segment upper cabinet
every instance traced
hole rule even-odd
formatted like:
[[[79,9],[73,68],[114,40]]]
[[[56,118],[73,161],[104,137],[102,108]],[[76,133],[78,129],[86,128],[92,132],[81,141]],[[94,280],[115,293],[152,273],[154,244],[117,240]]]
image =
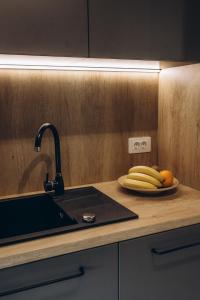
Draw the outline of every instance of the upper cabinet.
[[[90,53],[90,57],[119,58],[129,59],[170,60],[189,60],[194,58],[194,51],[199,54],[199,12],[199,4],[197,0],[169,0],[165,1],[155,0],[89,0],[89,21]],[[195,13],[196,19],[192,19]],[[193,43],[191,48],[190,40]]]
[[[88,29],[87,6],[87,0],[14,0],[0,0],[0,53],[9,54],[21,54],[42,55],[65,56],[88,57]]]
[[[165,1],[157,0],[59,0],[0,0],[0,53],[7,54],[19,54],[76,57],[90,57],[127,59],[187,61],[200,59],[200,24],[199,20],[200,10],[200,0],[169,0]]]
[[[198,0],[187,0],[186,3],[185,24],[185,59],[199,61],[200,59],[200,1]]]

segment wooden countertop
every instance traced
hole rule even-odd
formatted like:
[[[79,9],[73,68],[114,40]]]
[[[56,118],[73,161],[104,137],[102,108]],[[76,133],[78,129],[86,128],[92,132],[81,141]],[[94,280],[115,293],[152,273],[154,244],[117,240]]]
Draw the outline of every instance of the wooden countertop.
[[[134,238],[143,236],[168,230],[184,226],[200,223],[200,192],[184,185],[180,185],[175,193],[155,197],[143,196],[130,191],[122,190],[118,185],[116,181],[112,182],[93,184],[96,188],[103,192],[139,215],[139,219],[92,228],[45,238],[13,245],[0,247],[0,269],[51,257],[99,246]]]

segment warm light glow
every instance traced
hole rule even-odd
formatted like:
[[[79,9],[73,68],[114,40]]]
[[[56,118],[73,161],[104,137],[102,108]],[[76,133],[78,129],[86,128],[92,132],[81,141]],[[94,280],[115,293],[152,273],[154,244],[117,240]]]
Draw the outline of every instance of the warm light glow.
[[[0,54],[0,69],[19,69],[42,70],[59,70],[82,71],[99,71],[122,72],[160,72],[159,62],[155,61],[126,60],[110,59],[79,58],[74,58],[39,56],[15,55],[8,55]]]

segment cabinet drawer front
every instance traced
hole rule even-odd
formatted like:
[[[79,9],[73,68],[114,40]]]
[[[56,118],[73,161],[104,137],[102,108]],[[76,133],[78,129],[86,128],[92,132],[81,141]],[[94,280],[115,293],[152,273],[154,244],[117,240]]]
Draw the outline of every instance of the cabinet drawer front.
[[[99,300],[107,297],[111,300],[116,300],[118,296],[118,291],[117,287],[118,283],[118,250],[117,245],[111,245],[57,257],[3,270],[0,271],[0,299],[4,300],[23,300],[28,299],[47,300],[62,300],[66,299],[75,300],[83,299]]]
[[[200,289],[199,285],[200,269],[200,224],[162,233],[140,238],[120,243],[120,300],[167,300],[171,299],[182,300],[186,300],[190,299],[195,300],[199,299]]]

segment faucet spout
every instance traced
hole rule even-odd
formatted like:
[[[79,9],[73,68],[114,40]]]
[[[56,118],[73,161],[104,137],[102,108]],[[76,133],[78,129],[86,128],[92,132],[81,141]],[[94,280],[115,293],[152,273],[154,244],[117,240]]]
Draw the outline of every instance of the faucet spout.
[[[41,148],[41,143],[43,135],[46,130],[46,129],[50,129],[52,133],[54,138],[55,150],[55,163],[56,175],[54,180],[49,182],[48,178],[48,174],[47,176],[45,182],[44,180],[44,185],[45,191],[50,191],[55,190],[56,195],[59,195],[64,193],[64,183],[61,172],[61,163],[60,144],[60,140],[58,132],[56,128],[53,124],[49,123],[43,123],[39,129],[35,139],[35,152],[39,152]]]

